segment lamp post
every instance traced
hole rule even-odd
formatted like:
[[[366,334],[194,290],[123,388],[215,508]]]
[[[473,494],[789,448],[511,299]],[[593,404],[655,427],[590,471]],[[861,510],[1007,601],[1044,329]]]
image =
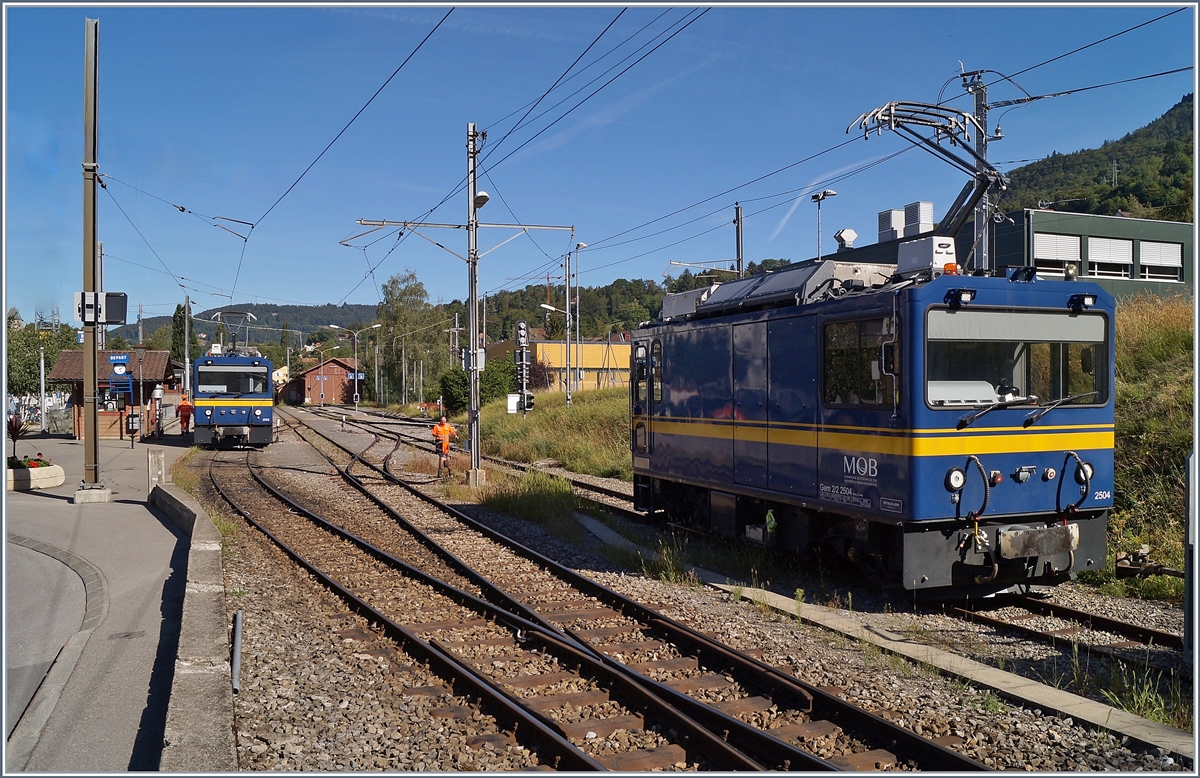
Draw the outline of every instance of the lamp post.
[[[469,378],[468,438],[470,444],[471,470],[468,483],[473,487],[483,487],[484,478],[481,466],[481,439],[479,423],[480,407],[479,374],[478,276],[478,261],[477,234],[478,224],[477,211],[487,203],[490,198],[486,192],[477,191],[476,159],[480,137],[474,123],[468,123],[468,224],[468,249],[467,260],[469,276],[469,358],[468,362]]]
[[[142,408],[144,404],[143,389],[143,371],[144,355],[148,347],[143,344],[138,344],[133,347],[138,357],[138,428],[137,432],[140,433],[143,413]],[[133,448],[135,438],[134,433],[131,429],[131,449]]]
[[[828,189],[811,196],[811,201],[817,203],[818,214],[817,247],[818,248],[817,259],[820,260],[822,256],[821,245],[821,203],[829,197],[836,196],[836,191]]]
[[[358,414],[358,407],[360,399],[359,386],[359,365],[357,351],[357,340],[360,333],[370,330],[382,327],[382,323],[378,323],[355,331],[333,324],[329,324],[330,328],[351,332],[353,338],[354,348],[355,374],[354,395],[355,413]]]
[[[401,361],[402,405],[407,405],[407,374],[406,351],[406,344],[401,342]],[[403,339],[405,335],[401,335],[393,337],[393,362],[394,360],[396,342]]]
[[[319,380],[321,385],[319,401],[320,407],[323,407],[325,391],[325,382],[326,380],[324,370],[325,353],[342,348],[342,344],[319,351],[320,357],[320,376]]]
[[[580,312],[579,271],[579,250],[587,247],[586,243],[580,242],[575,245],[575,269],[574,273],[575,281],[575,327],[576,371],[582,371],[582,361],[580,357],[580,323],[581,319]],[[574,389],[578,392],[579,385],[578,380],[574,380]],[[577,378],[574,373],[571,378]]]
[[[564,376],[564,383],[566,395],[565,402],[567,407],[571,407],[572,391],[570,373],[571,369],[570,346],[569,341],[571,317],[569,311],[565,311],[548,304],[541,304],[540,307],[556,313],[561,313],[565,315],[567,324],[564,336],[564,340],[565,362],[566,372]]]

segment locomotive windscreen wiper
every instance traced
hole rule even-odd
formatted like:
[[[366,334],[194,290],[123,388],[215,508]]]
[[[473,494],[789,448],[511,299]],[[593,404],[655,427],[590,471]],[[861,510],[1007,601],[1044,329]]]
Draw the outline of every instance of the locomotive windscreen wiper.
[[[1099,391],[1092,391],[1090,392],[1064,397],[1055,401],[1033,413],[1024,420],[1023,426],[1028,427],[1035,423],[1052,410],[1063,404],[1094,395],[1098,395]]]
[[[969,425],[982,416],[996,409],[1000,409],[1022,404],[1027,404],[1031,401],[1036,403],[1038,398],[1034,395],[1030,395],[1026,397],[1016,397],[1010,400],[1000,401],[962,417],[957,424],[957,429],[961,430]]]

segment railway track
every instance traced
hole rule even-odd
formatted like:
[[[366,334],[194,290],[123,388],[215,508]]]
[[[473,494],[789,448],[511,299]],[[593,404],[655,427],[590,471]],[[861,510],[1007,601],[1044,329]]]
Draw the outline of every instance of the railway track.
[[[1084,654],[1141,666],[1148,669],[1191,677],[1191,669],[1182,659],[1182,635],[1147,628],[1026,596],[1004,595],[987,605],[976,601],[969,607],[949,607],[945,612],[950,615],[999,629],[1005,629],[1031,639],[1051,645],[1067,642]],[[574,486],[603,495],[599,504],[621,517],[639,523],[646,523],[646,517],[614,502],[631,501],[631,491],[627,494],[549,469],[567,480]],[[434,452],[435,448],[416,435],[406,435],[391,427],[408,426],[420,428],[428,426],[422,421],[369,412],[372,416],[381,416],[385,421],[354,422],[363,430],[407,440],[411,446]],[[531,465],[485,456],[487,461],[518,471],[538,469]],[[671,524],[671,530],[710,541],[721,540],[689,527]]]
[[[480,736],[481,741],[504,744],[518,741],[538,750],[543,764],[559,770],[629,770],[672,769],[689,766],[716,770],[761,769],[758,765],[619,672],[547,630],[423,572],[294,503],[265,483],[244,456],[243,462],[214,459],[209,475],[215,489],[238,513],[365,616],[380,625],[415,658],[430,663],[464,699],[434,713],[446,717],[493,716],[497,721],[496,731]],[[637,732],[622,752],[588,755],[585,744],[617,728]],[[415,693],[441,694],[445,688],[411,690]],[[487,661],[473,661],[472,657],[486,647]],[[504,661],[493,659],[496,649],[503,651]]]
[[[636,521],[644,521],[645,517],[629,509],[628,505],[632,502],[632,484],[625,488],[619,488],[597,483],[559,467],[517,462],[488,455],[481,455],[481,459],[516,472],[538,470],[551,473],[566,480],[575,487],[602,497],[599,501],[604,507]],[[365,431],[390,437],[402,438],[410,445],[420,450],[437,454],[436,448],[428,439],[428,431],[431,425],[428,421],[395,416],[379,412],[359,411],[370,416],[380,418],[367,421],[359,419],[346,419],[346,423],[352,424]],[[311,411],[324,418],[341,420],[341,414],[325,411]],[[420,433],[408,434],[402,431],[405,427],[420,431]]]
[[[971,607],[950,607],[946,612],[951,615],[1002,630],[1006,630],[1049,644],[1068,643],[1082,654],[1138,665],[1171,674],[1182,673],[1191,678],[1191,668],[1182,661],[1183,639],[1181,635],[1132,624],[1028,596],[1000,596],[986,605],[975,604]]]
[[[367,447],[365,459],[310,430],[301,433],[359,491],[429,548],[475,583],[490,601],[503,597],[502,607],[554,632],[614,670],[625,674],[744,753],[757,764],[771,769],[882,769],[897,766],[910,769],[979,770],[983,765],[843,701],[830,691],[812,688],[752,657],[737,652],[522,547],[394,478],[384,467],[399,441]],[[436,518],[408,521],[389,507],[416,498],[440,508]],[[830,739],[842,743],[832,750],[849,752],[825,762],[803,748],[804,744],[828,746]]]

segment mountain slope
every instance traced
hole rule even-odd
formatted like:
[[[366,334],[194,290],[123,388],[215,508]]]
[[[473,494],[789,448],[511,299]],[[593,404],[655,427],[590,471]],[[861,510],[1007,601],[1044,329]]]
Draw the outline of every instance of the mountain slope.
[[[1108,141],[1099,148],[1064,154],[1055,151],[1048,158],[1011,170],[1009,186],[999,202],[1005,211],[1039,207],[1039,201],[1052,201],[1054,210],[1105,215],[1122,214],[1135,217],[1189,222],[1193,220],[1193,95],[1188,94],[1160,118],[1116,141]]]

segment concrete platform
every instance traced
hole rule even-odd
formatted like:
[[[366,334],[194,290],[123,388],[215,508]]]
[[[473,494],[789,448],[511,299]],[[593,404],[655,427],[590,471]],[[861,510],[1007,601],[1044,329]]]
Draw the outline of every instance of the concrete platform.
[[[20,440],[17,454],[39,453],[65,469],[65,483],[50,489],[7,493],[3,508],[7,539],[4,555],[6,622],[6,770],[75,773],[160,769],[180,649],[193,553],[192,527],[149,503],[148,462],[151,447],[159,450],[168,467],[190,447],[191,436],[180,436],[173,424],[161,439],[138,442],[100,440],[100,476],[111,496],[111,502],[77,503],[72,500],[84,476],[84,444],[64,436],[34,435]],[[229,758],[194,764],[187,770],[204,771],[237,769],[231,745]],[[222,614],[217,624],[208,626],[209,636],[227,646]],[[231,711],[209,709],[225,731],[231,730]],[[220,591],[219,540],[216,536],[217,580]],[[201,510],[204,523],[217,533]]]

